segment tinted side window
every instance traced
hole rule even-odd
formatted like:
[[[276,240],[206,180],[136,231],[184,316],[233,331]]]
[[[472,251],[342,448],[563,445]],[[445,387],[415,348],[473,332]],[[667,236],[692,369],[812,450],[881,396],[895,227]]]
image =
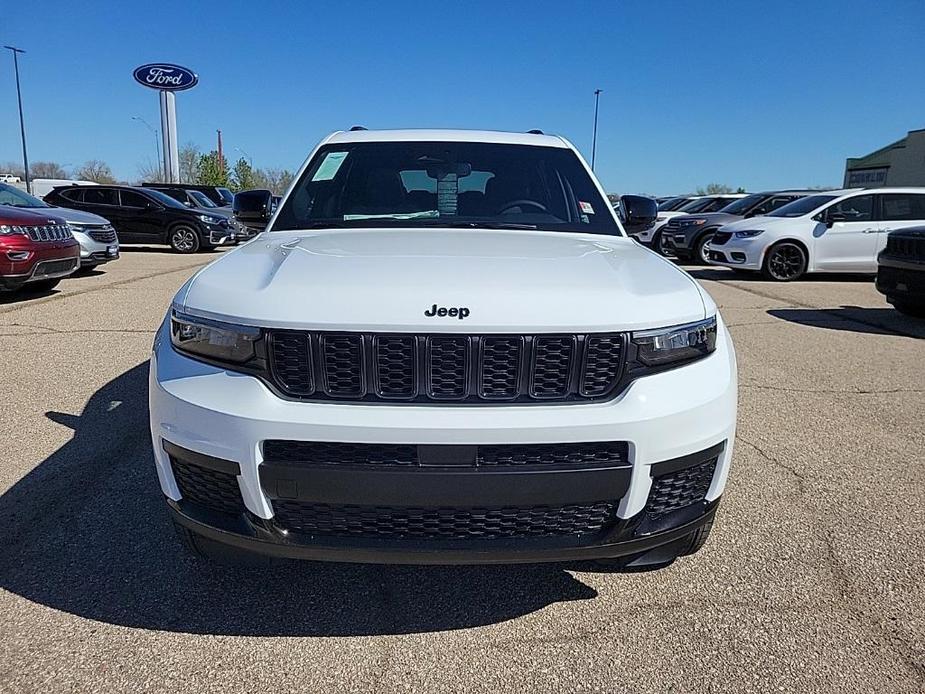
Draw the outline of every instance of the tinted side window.
[[[882,203],[882,219],[888,221],[917,220],[925,220],[925,195],[917,194],[882,194],[881,199]]]
[[[831,218],[832,215],[840,215],[844,218],[843,221],[855,221],[859,222],[872,220],[873,216],[873,195],[861,195],[843,200],[829,207],[826,214]]]
[[[793,196],[773,196],[754,208],[750,213],[751,216],[762,216],[779,208],[795,199]]]
[[[64,190],[59,193],[63,198],[69,201],[76,202],[82,201],[84,189],[67,189],[69,190]]]
[[[120,191],[121,200],[121,204],[126,207],[143,208],[147,206],[148,202],[147,198],[140,194],[132,191]]]
[[[733,200],[726,198],[721,198],[712,201],[702,212],[713,212],[721,209],[730,203]]]
[[[83,192],[83,203],[90,204],[111,205],[116,206],[119,204],[118,195],[118,191],[111,189],[92,187],[87,187]]]

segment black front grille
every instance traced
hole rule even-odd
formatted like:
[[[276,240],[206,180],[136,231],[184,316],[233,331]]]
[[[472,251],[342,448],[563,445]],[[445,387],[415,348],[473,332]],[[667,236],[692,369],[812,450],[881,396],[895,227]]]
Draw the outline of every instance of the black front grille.
[[[573,536],[600,532],[616,521],[616,504],[607,502],[565,506],[420,508],[314,504],[303,502],[276,500],[274,504],[274,524],[288,531],[309,535],[390,539],[483,540],[530,537]]]
[[[183,499],[199,504],[212,510],[230,513],[240,513],[245,511],[238,483],[235,475],[210,469],[171,457],[170,460],[175,478]]]
[[[712,246],[713,245],[722,245],[729,241],[732,237],[732,233],[730,232],[717,231],[713,236],[710,242]]]
[[[271,330],[268,335],[271,380],[283,394],[297,399],[427,402],[482,402],[579,401],[606,397],[614,393],[622,373],[625,339],[622,334],[558,335],[425,335],[311,332]]]
[[[890,256],[925,261],[925,235],[920,234],[898,233],[890,233],[887,238],[887,243],[884,253]]]
[[[58,275],[73,271],[78,266],[78,259],[74,258],[51,261],[44,261],[37,265],[33,275],[34,278]]]
[[[104,228],[91,229],[87,232],[89,237],[95,241],[102,243],[112,243],[117,240],[117,236],[115,230],[111,228]]]
[[[645,510],[650,517],[658,517],[694,504],[703,501],[712,481],[718,458],[713,458],[707,462],[688,468],[662,475],[654,478]]]
[[[521,466],[525,465],[582,466],[598,465],[603,466],[624,465],[628,463],[628,443],[621,441],[613,442],[478,445],[474,462],[478,466]],[[320,442],[280,440],[265,440],[263,446],[263,456],[266,461],[314,464],[333,464],[387,466],[419,466],[418,446],[409,444],[375,444]]]

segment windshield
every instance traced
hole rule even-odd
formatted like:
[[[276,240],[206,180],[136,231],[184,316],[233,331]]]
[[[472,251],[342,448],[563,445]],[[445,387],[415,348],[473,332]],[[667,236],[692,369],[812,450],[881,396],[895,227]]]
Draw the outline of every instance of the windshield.
[[[217,208],[218,206],[204,194],[200,191],[194,190],[189,190],[188,193],[196,202],[198,206],[205,208]]]
[[[161,191],[149,188],[145,188],[144,191],[150,196],[162,204],[168,207],[186,210],[188,209],[187,207],[178,201],[162,192]]]
[[[701,212],[713,202],[713,198],[697,198],[678,208],[678,212],[690,213]]]
[[[608,201],[603,197],[573,151],[563,148],[472,142],[365,142],[321,147],[278,213],[273,230],[334,227],[421,227],[439,226],[535,229],[621,235]]]
[[[686,204],[691,200],[686,197],[675,197],[677,198],[672,198],[661,203],[658,207],[658,211],[674,211]]]
[[[234,195],[228,188],[220,187],[216,189],[220,196],[227,205],[233,204]]]
[[[814,211],[821,206],[835,199],[838,196],[832,195],[813,195],[806,197],[800,198],[782,206],[766,215],[770,217],[799,217]]]
[[[737,200],[719,210],[721,213],[743,216],[753,207],[769,196],[762,194],[753,194]]]
[[[4,205],[21,208],[45,208],[51,207],[41,200],[11,185],[0,183],[0,205]]]

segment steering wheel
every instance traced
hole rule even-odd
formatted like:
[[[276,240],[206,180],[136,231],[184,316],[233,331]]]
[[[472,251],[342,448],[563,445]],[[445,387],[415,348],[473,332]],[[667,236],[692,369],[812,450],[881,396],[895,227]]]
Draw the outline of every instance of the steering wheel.
[[[543,204],[527,199],[521,199],[505,203],[504,205],[498,212],[498,214],[504,214],[516,207],[527,206],[535,208],[543,212],[547,212],[547,208]]]

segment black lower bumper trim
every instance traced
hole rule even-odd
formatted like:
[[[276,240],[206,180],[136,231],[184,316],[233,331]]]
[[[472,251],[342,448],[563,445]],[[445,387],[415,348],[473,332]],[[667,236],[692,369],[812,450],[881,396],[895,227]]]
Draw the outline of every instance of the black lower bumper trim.
[[[493,541],[490,547],[475,541],[468,546],[460,542],[448,543],[421,542],[412,547],[408,542],[394,543],[383,542],[374,544],[367,540],[358,541],[347,538],[323,538],[310,542],[303,540],[289,541],[259,519],[241,515],[227,515],[201,510],[194,505],[167,499],[168,508],[175,521],[204,538],[248,552],[278,558],[358,563],[433,565],[534,563],[578,561],[615,558],[636,555],[678,541],[713,519],[720,500],[700,505],[701,515],[669,530],[638,536],[633,530],[639,519],[623,521],[625,532],[620,540],[590,545],[577,545],[569,541],[530,540]]]

